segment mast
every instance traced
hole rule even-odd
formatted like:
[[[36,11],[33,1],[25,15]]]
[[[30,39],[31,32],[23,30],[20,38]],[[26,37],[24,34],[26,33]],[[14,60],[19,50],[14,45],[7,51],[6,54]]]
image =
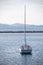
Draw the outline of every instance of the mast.
[[[26,45],[26,5],[24,5],[24,35],[25,47]]]

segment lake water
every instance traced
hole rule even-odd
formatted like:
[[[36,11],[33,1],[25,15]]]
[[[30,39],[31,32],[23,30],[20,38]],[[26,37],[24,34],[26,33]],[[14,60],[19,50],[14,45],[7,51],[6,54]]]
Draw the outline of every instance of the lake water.
[[[0,65],[43,65],[43,33],[28,33],[26,36],[26,40],[27,44],[29,44],[32,48],[32,55],[22,55],[18,52],[21,52],[19,50],[20,46],[24,44],[24,34],[22,33],[23,34],[19,33],[21,34],[17,33],[19,34],[15,33],[17,34],[13,33],[0,33]]]

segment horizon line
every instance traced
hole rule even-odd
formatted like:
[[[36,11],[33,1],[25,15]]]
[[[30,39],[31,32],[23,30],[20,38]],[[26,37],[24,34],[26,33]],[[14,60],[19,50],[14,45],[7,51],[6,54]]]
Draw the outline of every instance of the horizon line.
[[[11,25],[20,24],[24,25],[24,23],[15,23],[11,24],[5,23],[0,23],[0,24],[7,25]],[[35,25],[39,26],[42,25],[43,27],[43,24],[25,24],[28,25]]]

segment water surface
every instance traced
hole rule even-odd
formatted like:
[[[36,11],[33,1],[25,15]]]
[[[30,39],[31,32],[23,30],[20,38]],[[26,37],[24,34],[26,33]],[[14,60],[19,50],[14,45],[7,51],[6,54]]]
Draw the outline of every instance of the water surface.
[[[18,34],[16,33],[17,34],[13,33],[0,33],[0,65],[43,65],[43,33],[28,33],[26,36],[26,40],[27,44],[29,44],[32,48],[32,55],[22,55],[19,53],[19,49],[22,44],[24,44],[24,34],[22,33],[23,34],[19,33]]]

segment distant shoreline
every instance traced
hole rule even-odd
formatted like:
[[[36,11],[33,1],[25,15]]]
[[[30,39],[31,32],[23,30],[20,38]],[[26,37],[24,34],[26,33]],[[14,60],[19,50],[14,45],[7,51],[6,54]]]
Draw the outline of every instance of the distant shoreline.
[[[0,31],[0,33],[24,33],[24,31]],[[43,33],[43,31],[25,31],[25,33]]]

